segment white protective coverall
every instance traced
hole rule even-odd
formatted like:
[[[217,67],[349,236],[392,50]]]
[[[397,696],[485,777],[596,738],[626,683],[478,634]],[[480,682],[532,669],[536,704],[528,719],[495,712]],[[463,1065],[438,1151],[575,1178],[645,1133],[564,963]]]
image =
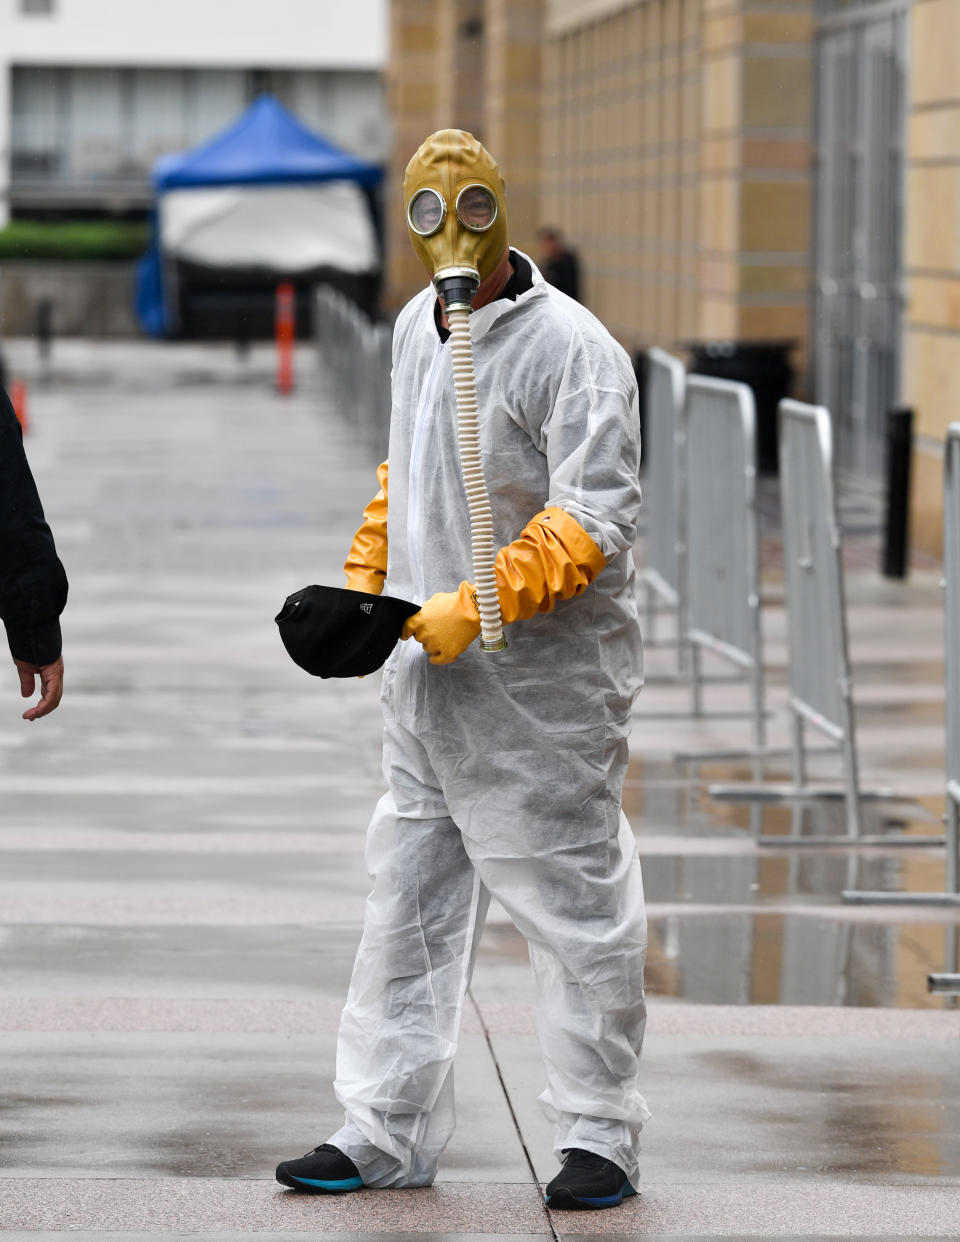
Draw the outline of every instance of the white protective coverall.
[[[606,566],[582,594],[507,627],[508,649],[489,655],[475,641],[451,664],[434,666],[416,641],[399,643],[383,672],[384,772],[390,788],[374,810],[365,856],[374,883],[339,1035],[335,1091],[346,1112],[344,1127],[328,1140],[352,1159],[368,1187],[429,1185],[454,1127],[453,1065],[463,1004],[490,894],[496,897],[527,941],[538,990],[536,1028],[546,1067],[545,1111],[554,1121],[556,1150],[576,1146],[607,1157],[636,1179],[639,1132],[648,1115],[637,1081],[645,1014],[643,983],[646,932],[641,873],[635,840],[620,807],[632,704],[642,681],[642,651],[631,553],[640,503],[638,391],[629,358],[589,312],[547,284],[532,264],[533,286],[514,300],[498,299],[470,315],[483,455],[498,547],[510,543],[538,511],[556,505],[574,517],[606,556]],[[452,591],[471,574],[470,528],[457,448],[457,417],[449,345],[441,344],[434,321],[435,292],[429,287],[403,308],[394,332],[386,593],[421,602],[436,592]]]

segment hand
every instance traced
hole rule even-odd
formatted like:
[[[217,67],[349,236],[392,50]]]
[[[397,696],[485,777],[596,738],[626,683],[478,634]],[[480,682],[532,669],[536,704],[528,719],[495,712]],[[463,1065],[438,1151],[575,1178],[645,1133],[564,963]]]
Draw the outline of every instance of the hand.
[[[36,705],[23,713],[22,718],[26,720],[35,720],[52,712],[59,704],[62,698],[64,669],[62,657],[52,663],[41,666],[14,659],[19,674],[22,698],[30,698],[35,691],[36,677],[40,678],[41,699]]]
[[[420,610],[405,622],[401,635],[402,640],[413,637],[422,645],[430,657],[430,664],[441,665],[452,663],[480,633],[481,624],[474,598],[474,588],[469,582],[462,582],[457,592],[434,594]]]

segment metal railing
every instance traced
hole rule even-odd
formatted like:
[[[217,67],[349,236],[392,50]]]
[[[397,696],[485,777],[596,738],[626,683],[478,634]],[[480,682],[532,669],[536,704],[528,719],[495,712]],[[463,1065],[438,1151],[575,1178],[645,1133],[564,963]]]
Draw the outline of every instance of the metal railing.
[[[952,904],[960,904],[960,653],[957,638],[960,633],[960,423],[952,423],[948,429],[945,451],[944,478],[944,559],[947,732],[946,759],[946,863],[945,892],[953,898]],[[947,930],[945,974],[931,975],[928,981],[931,990],[947,991],[960,995],[960,930],[955,926]]]
[[[960,632],[960,422],[954,422],[948,429],[945,448],[943,514],[944,560],[943,572],[946,679],[946,852],[945,887],[943,892],[904,892],[845,890],[842,896],[846,902],[856,904],[878,904],[960,906],[960,650],[957,645]],[[958,926],[952,925],[946,929],[945,973],[931,974],[927,980],[930,991],[960,996]]]
[[[320,285],[315,292],[313,328],[321,383],[325,391],[381,460],[387,455],[391,402],[390,378],[391,368],[392,332],[388,324],[374,322],[352,301],[329,286]]]
[[[840,529],[836,517],[833,480],[833,445],[831,419],[826,409],[786,400],[779,405],[783,535],[789,643],[789,708],[791,716],[792,784],[711,785],[708,792],[718,800],[738,802],[815,802],[826,799],[845,802],[846,836],[818,835],[760,838],[765,845],[810,846],[847,844],[939,845],[944,839],[884,834],[871,838],[862,833],[861,801],[896,797],[890,789],[863,791],[859,781],[843,582]],[[840,750],[844,781],[840,788],[808,784],[805,728],[809,725],[828,738]]]
[[[644,507],[647,514],[647,564],[639,576],[646,592],[646,644],[657,646],[656,621],[659,604],[676,614],[677,677],[686,676],[686,596],[685,491],[683,461],[683,409],[686,378],[684,364],[677,358],[655,347],[648,351],[649,368],[647,380],[644,461],[649,463],[643,474]]]
[[[690,650],[692,711],[695,716],[703,715],[702,653],[707,650],[726,659],[744,672],[750,683],[754,748],[760,753],[766,745],[764,688],[759,587],[759,548],[755,502],[755,410],[753,393],[747,385],[693,375],[687,381],[684,418],[686,501],[687,638]],[[710,752],[711,759],[745,752]]]

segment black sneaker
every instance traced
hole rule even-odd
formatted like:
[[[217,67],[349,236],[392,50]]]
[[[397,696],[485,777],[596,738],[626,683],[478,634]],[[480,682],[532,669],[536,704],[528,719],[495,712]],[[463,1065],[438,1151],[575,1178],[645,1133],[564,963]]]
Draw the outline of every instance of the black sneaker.
[[[279,1183],[292,1189],[312,1193],[337,1194],[363,1189],[364,1184],[354,1163],[337,1148],[329,1144],[323,1144],[301,1158],[283,1162],[276,1168],[276,1178]]]
[[[564,1149],[564,1165],[560,1172],[546,1187],[546,1203],[550,1208],[569,1209],[601,1209],[619,1205],[623,1199],[637,1194],[623,1171],[611,1161],[597,1154],[580,1149]]]

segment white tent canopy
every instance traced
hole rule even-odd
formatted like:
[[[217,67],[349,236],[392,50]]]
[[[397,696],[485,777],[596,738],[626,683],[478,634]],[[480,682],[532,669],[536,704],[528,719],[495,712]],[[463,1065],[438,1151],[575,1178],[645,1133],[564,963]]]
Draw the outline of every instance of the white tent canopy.
[[[158,203],[160,243],[166,254],[209,267],[256,267],[291,274],[327,266],[349,273],[373,272],[379,267],[379,249],[366,197],[355,181],[339,180],[311,184],[245,185],[188,188],[168,191]]]

